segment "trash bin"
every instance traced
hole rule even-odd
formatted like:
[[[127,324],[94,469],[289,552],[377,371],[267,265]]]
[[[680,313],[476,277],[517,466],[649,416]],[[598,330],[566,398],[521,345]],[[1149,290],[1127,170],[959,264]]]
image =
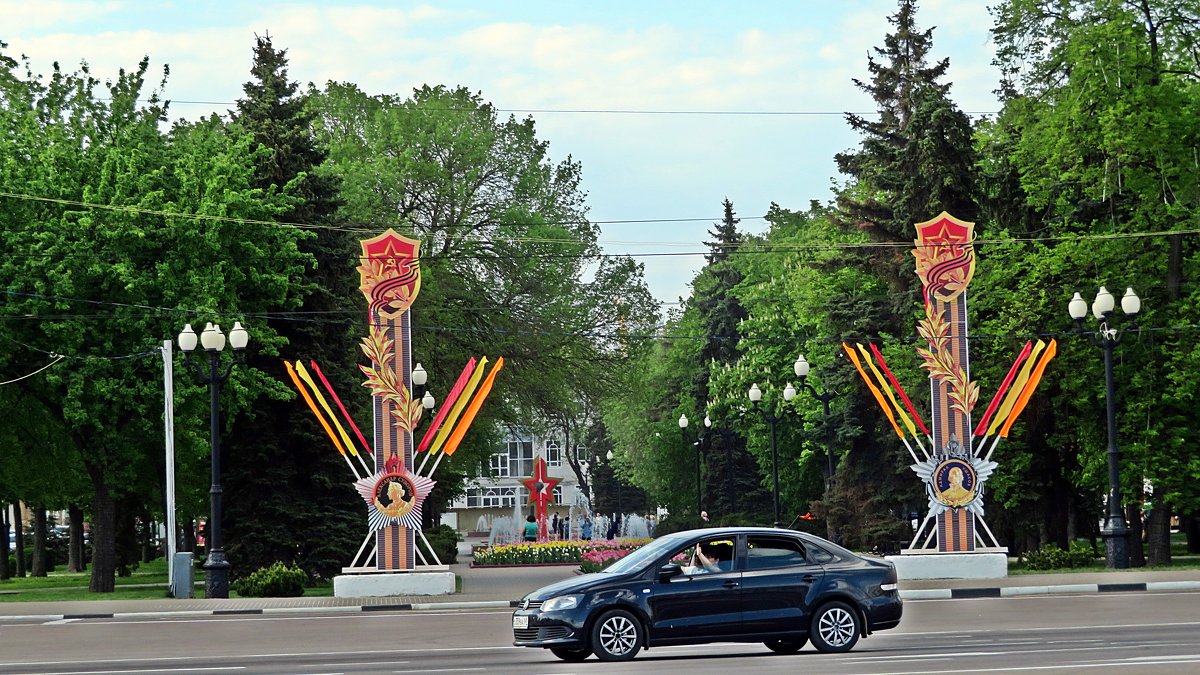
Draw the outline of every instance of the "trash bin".
[[[175,552],[173,560],[172,573],[170,581],[170,592],[172,597],[179,598],[192,598],[194,594],[194,577],[193,552]]]

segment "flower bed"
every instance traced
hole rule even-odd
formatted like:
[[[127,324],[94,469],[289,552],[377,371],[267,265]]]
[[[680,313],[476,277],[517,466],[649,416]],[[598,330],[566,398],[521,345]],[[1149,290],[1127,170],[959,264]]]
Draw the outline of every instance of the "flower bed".
[[[587,572],[599,570],[650,541],[649,539],[622,539],[593,541],[573,540],[542,542],[526,542],[492,546],[475,551],[473,566],[505,565],[535,565],[573,563],[580,564],[582,569]]]

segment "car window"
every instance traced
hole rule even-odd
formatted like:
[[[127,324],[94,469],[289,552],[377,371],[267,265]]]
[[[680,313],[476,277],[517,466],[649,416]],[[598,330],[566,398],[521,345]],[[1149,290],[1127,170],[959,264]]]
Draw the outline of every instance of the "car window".
[[[716,537],[697,542],[682,548],[672,555],[671,561],[681,565],[685,575],[696,575],[729,571],[734,568],[735,550],[733,539],[728,537]]]
[[[785,538],[750,536],[747,543],[747,569],[751,570],[803,565],[809,563],[805,550],[799,541]]]
[[[807,546],[807,553],[810,561],[820,564],[828,564],[835,561],[836,557],[833,553],[818,545],[809,543]]]

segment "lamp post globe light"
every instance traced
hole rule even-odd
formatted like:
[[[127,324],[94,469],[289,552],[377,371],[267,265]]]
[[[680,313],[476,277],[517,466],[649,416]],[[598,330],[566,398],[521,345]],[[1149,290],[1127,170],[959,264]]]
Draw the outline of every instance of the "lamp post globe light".
[[[758,411],[770,428],[770,449],[772,458],[773,504],[774,527],[779,528],[783,526],[780,516],[780,504],[776,426],[783,418],[782,414],[774,414],[759,406],[762,399],[762,391],[755,382],[748,392],[748,396],[754,409]],[[793,385],[789,382],[783,393],[784,402],[790,402],[795,396],[797,392]]]
[[[242,356],[249,339],[248,332],[237,321],[228,337],[228,343],[234,351],[234,356],[222,371],[220,355],[227,343],[226,337],[218,325],[209,322],[198,337],[189,323],[178,335],[178,345],[194,368],[200,380],[209,386],[210,400],[211,465],[210,514],[207,530],[205,573],[205,598],[228,598],[230,564],[224,555],[221,527],[222,505],[222,490],[220,482],[220,429],[219,402],[221,385],[225,383],[235,365],[243,362]],[[199,360],[192,360],[191,356],[197,346],[198,341],[208,355],[208,366],[207,371]]]
[[[1128,530],[1121,504],[1119,462],[1119,451],[1117,441],[1115,390],[1113,372],[1113,351],[1120,343],[1126,331],[1131,328],[1141,308],[1141,301],[1132,288],[1128,288],[1121,300],[1122,312],[1130,319],[1130,325],[1119,330],[1110,326],[1115,304],[1114,296],[1102,285],[1091,306],[1092,313],[1099,322],[1099,329],[1092,333],[1085,332],[1083,325],[1087,312],[1087,303],[1077,291],[1068,305],[1068,310],[1079,334],[1103,352],[1105,374],[1108,445],[1107,456],[1109,487],[1106,521],[1101,533],[1106,543],[1106,566],[1115,569],[1129,568],[1129,560],[1127,538]]]

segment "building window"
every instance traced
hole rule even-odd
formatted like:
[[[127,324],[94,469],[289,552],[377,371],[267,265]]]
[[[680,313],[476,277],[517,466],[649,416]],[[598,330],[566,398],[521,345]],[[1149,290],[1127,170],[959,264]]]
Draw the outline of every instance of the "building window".
[[[468,508],[481,508],[512,507],[518,503],[518,488],[506,487],[496,487],[488,488],[477,487],[467,490],[466,503]]]
[[[512,440],[507,443],[508,455],[508,476],[515,476],[519,477],[532,476],[533,472],[533,445],[531,441],[521,440]]]
[[[562,467],[562,451],[557,441],[548,439],[545,443],[545,456],[548,466],[553,467]]]
[[[505,478],[510,476],[508,456],[504,453],[496,453],[491,456],[490,467],[490,471],[493,478]]]
[[[552,491],[553,504],[563,504],[563,494],[561,486],[555,486]]]

